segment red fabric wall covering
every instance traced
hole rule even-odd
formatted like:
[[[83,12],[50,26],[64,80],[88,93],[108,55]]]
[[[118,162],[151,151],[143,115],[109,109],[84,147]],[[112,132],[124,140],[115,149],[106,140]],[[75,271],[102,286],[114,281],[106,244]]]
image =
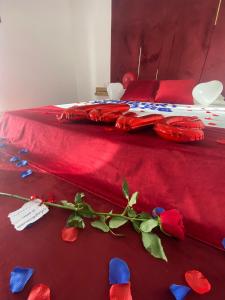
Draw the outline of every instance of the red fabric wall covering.
[[[225,1],[222,1],[218,21],[216,26],[215,27],[213,35],[211,42],[209,51],[208,55],[201,79],[201,81],[215,80],[216,79],[222,81],[225,86]]]
[[[164,0],[155,1],[151,0],[118,0],[112,2],[112,37],[111,60],[111,81],[120,81],[123,74],[128,70],[137,72],[139,49],[142,46],[142,54],[140,72],[140,79],[154,79],[158,68],[158,79],[186,79],[191,78],[199,80],[206,58],[211,40],[218,3],[214,0],[174,0],[170,1]]]

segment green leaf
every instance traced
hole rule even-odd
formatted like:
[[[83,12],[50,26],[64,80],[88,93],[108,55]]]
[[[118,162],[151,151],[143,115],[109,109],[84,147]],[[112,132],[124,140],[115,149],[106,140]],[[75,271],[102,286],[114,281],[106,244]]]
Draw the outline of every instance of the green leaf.
[[[84,195],[85,197],[84,193],[77,193],[75,196],[74,202],[77,204],[80,203],[84,202],[83,201]]]
[[[118,228],[124,225],[124,224],[128,222],[128,220],[124,218],[120,217],[114,217],[110,219],[109,223],[109,227],[113,229],[114,228]]]
[[[75,207],[73,203],[67,201],[67,200],[64,200],[60,201],[62,205],[69,208],[73,208],[74,210]]]
[[[134,193],[133,193],[128,203],[129,206],[131,207],[136,204],[138,196],[138,194],[140,193],[136,192]]]
[[[140,222],[136,221],[131,221],[134,229],[135,229],[136,232],[140,233],[141,232],[140,227]]]
[[[85,222],[84,224],[83,218],[78,215],[74,214],[72,214],[72,216],[71,214],[67,220],[67,225],[70,227],[74,227],[84,229],[85,227]]]
[[[132,218],[135,218],[137,215],[136,211],[131,207],[128,207],[127,210],[127,215]]]
[[[137,217],[141,219],[150,219],[153,217],[148,213],[143,212],[139,214],[138,215]]]
[[[148,233],[142,232],[142,241],[145,248],[151,255],[157,258],[163,259],[163,260],[167,261],[167,258],[164,252],[161,242],[160,238],[155,234],[151,233]]]
[[[141,231],[144,232],[151,232],[153,228],[157,227],[159,224],[157,220],[153,219],[148,219],[150,220],[143,221],[140,226]]]
[[[129,190],[127,181],[124,179],[122,188],[123,192],[124,195],[127,200],[129,200]]]
[[[104,232],[109,232],[110,230],[107,224],[104,222],[100,220],[96,220],[96,221],[91,222],[91,226],[100,230]]]
[[[95,212],[90,205],[85,202],[83,202],[83,204],[80,209],[79,212],[80,215],[84,217],[91,217],[95,216]]]

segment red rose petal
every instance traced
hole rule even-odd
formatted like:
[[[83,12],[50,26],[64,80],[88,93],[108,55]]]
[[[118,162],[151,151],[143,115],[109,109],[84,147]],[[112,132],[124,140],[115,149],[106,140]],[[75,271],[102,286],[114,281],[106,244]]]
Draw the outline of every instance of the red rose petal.
[[[199,294],[203,294],[208,293],[211,289],[211,285],[206,277],[200,272],[196,270],[190,270],[192,271],[187,271],[185,274],[185,279],[187,283],[195,292]]]
[[[211,120],[213,119],[209,117],[205,117],[206,120]]]
[[[63,241],[69,242],[73,242],[77,240],[78,234],[78,229],[74,227],[65,227],[62,229],[62,233],[61,236]]]
[[[212,114],[212,116],[220,116],[217,114]]]
[[[38,284],[34,286],[31,291],[29,295],[27,300],[50,300],[50,291],[49,287],[43,284]]]
[[[217,142],[217,143],[225,145],[225,139],[219,139],[215,141]]]
[[[210,111],[206,111],[206,113],[212,113]]]
[[[211,122],[209,123],[207,124],[213,126],[217,125],[218,124]]]
[[[131,290],[130,283],[126,284],[115,284],[111,286],[110,291],[110,300],[132,300]]]

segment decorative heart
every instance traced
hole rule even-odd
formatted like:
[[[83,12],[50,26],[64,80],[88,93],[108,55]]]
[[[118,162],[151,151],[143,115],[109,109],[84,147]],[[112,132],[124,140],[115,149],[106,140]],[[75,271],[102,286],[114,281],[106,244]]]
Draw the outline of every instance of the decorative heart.
[[[107,86],[107,90],[109,97],[110,100],[119,100],[123,95],[125,91],[122,84],[120,83],[111,83]]]
[[[219,81],[216,80],[208,82],[205,83],[201,83],[195,86],[192,92],[193,97],[195,101],[199,104],[204,106],[208,106],[218,99],[220,96],[223,90],[223,84]]]
[[[203,294],[208,293],[211,289],[211,285],[207,278],[200,272],[196,270],[190,270],[192,271],[187,271],[185,274],[185,279],[188,284],[195,292],[199,294]]]

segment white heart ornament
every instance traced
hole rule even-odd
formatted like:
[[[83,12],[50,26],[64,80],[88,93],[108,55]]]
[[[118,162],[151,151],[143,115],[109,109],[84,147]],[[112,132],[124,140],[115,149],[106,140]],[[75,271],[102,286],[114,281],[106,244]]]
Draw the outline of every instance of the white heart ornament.
[[[201,83],[195,86],[192,92],[193,97],[196,103],[197,103],[203,106],[208,106],[217,100],[218,98],[221,94],[223,90],[223,84],[219,81],[215,80],[213,81],[208,82],[204,83]]]
[[[124,89],[122,84],[120,83],[110,83],[109,85],[108,83],[107,89],[108,95],[110,100],[119,100],[123,95],[125,91],[125,89]]]

